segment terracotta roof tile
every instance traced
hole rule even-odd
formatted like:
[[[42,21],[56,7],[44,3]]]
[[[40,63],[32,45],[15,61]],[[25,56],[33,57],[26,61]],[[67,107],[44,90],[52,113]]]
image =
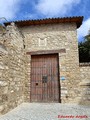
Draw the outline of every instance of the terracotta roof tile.
[[[4,23],[5,27],[6,26],[13,22],[18,26],[24,26],[35,25],[48,24],[62,23],[72,23],[73,22],[77,24],[77,28],[79,28],[81,25],[83,20],[83,16],[76,16],[74,17],[70,17],[56,18],[49,18],[43,19],[31,20],[27,20],[13,21]]]

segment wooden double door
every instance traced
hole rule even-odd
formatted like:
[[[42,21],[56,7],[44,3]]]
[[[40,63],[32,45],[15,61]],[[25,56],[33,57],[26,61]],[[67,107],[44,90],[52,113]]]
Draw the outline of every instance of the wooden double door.
[[[58,68],[59,70],[58,63],[58,54],[51,54],[49,55],[32,55],[31,58],[31,87],[30,85],[31,89],[30,98],[31,98],[31,102],[59,102],[60,94],[59,76],[59,72]]]

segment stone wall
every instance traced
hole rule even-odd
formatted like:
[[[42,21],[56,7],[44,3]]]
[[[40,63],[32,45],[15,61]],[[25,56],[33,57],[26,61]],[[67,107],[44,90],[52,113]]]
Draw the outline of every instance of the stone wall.
[[[78,46],[78,44],[76,28],[76,24],[72,23],[68,23],[64,24],[63,23],[59,24],[38,25],[34,25],[23,27],[19,27],[17,28],[12,22],[12,24],[8,26],[4,29],[0,31],[0,113],[2,114],[12,109],[23,102],[30,102],[30,85],[31,59],[31,55],[26,54],[27,52],[38,51],[56,50],[65,49],[66,52],[60,52],[59,55],[59,73],[60,79],[59,77],[60,85],[60,95],[61,103],[76,103],[81,104],[90,105],[90,96],[89,98],[90,92],[90,66],[83,66],[81,63],[79,67]],[[64,80],[62,80],[62,77],[64,77]]]
[[[79,86],[80,84],[79,90],[80,88],[80,94],[79,103],[82,104],[86,105],[90,105],[90,63],[81,63],[80,66],[80,81]]]
[[[25,37],[26,52],[38,51],[47,50],[53,50],[66,49],[66,53],[59,53],[59,72],[60,79],[59,77],[61,87],[60,92],[61,93],[60,98],[62,103],[72,103],[85,104],[84,100],[83,102],[82,100],[82,96],[85,100],[84,94],[82,95],[83,91],[84,93],[84,88],[82,91],[82,88],[80,84],[82,80],[83,81],[90,80],[90,74],[89,76],[90,67],[79,67],[78,47],[78,43],[76,29],[76,24],[72,23],[69,24],[57,24],[41,25],[29,26],[20,28]],[[27,55],[27,59],[28,63],[27,65],[28,71],[28,78],[25,82],[26,86],[25,93],[26,101],[30,102],[30,82],[27,81],[30,81],[30,69],[31,71],[30,65],[31,59],[31,55]],[[66,78],[64,79],[66,80],[61,80],[62,77]],[[90,104],[90,102],[87,102],[87,105]],[[84,78],[82,77],[84,71]],[[83,69],[83,72],[80,70]],[[89,90],[89,86],[88,89],[86,90]]]
[[[77,102],[73,100],[78,96],[79,93],[77,92],[79,91],[78,88],[79,82],[80,82],[78,78],[79,78],[79,68],[78,51],[78,45],[76,29],[76,24],[72,23],[69,24],[65,23],[67,24],[60,23],[62,24],[57,24],[41,25],[29,26],[20,28],[25,37],[26,52],[36,51],[47,50],[53,50],[66,49],[66,53],[59,53],[59,65],[60,77],[59,79],[61,87],[61,91],[60,89],[61,94],[60,98],[62,103],[66,103],[65,102],[69,103]],[[31,56],[29,55],[27,55],[28,59],[28,79],[26,82],[27,86],[26,89],[26,93],[29,93],[25,95],[26,97],[26,101],[30,101],[30,83],[27,81],[30,81],[30,66]],[[61,79],[64,75],[65,79],[63,82]]]
[[[26,65],[25,54],[23,44],[24,44],[23,40],[23,36],[22,35],[16,26],[15,27],[13,23],[11,24],[13,25],[7,26],[6,31],[5,29],[3,33],[1,30],[0,37],[0,112],[1,114],[5,113],[18,105],[24,101],[24,85],[26,74],[25,63]]]

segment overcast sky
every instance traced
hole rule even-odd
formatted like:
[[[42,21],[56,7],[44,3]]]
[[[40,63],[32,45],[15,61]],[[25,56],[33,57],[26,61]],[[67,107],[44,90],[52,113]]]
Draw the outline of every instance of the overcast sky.
[[[82,26],[77,30],[78,34],[78,39],[81,40],[82,40],[82,37],[88,34],[88,30],[90,29],[90,0],[0,0],[0,18],[4,17],[9,21],[17,20],[34,19],[39,19],[46,18],[59,17],[80,16],[84,16],[84,18]]]

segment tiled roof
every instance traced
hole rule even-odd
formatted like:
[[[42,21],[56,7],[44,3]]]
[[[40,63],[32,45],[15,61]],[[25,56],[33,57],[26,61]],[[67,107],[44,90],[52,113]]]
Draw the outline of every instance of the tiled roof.
[[[15,21],[11,21],[13,22],[18,26],[24,26],[35,25],[48,24],[62,23],[76,23],[78,29],[81,25],[83,20],[83,16],[77,16],[75,17],[70,17],[56,18],[48,18],[44,19],[30,20],[25,20]],[[7,22],[3,24],[6,26],[8,25],[12,22]]]

